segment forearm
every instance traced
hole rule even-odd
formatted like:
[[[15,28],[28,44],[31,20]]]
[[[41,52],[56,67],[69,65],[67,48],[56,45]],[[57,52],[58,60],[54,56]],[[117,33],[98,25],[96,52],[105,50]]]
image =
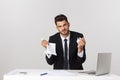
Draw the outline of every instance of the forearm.
[[[46,59],[47,63],[51,65],[54,64],[55,60],[56,60],[56,56],[55,55],[51,55],[51,57],[49,59],[46,54]]]

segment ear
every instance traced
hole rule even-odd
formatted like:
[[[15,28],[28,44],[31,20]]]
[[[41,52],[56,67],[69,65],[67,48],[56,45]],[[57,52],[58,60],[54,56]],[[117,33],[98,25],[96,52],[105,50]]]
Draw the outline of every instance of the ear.
[[[68,21],[68,25],[70,28],[70,23]]]

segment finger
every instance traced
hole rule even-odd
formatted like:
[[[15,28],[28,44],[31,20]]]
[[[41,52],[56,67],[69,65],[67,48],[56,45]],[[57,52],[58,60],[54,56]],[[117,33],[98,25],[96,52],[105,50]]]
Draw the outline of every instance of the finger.
[[[82,38],[81,41],[81,43],[85,45],[86,43],[86,42],[84,38]]]
[[[45,47],[49,44],[48,43],[46,40],[42,40],[41,44],[44,48]]]
[[[49,43],[45,40],[42,40],[42,43]]]
[[[82,47],[86,44],[82,41],[78,43],[78,47]]]
[[[83,38],[80,39],[85,43],[86,43],[84,36]]]

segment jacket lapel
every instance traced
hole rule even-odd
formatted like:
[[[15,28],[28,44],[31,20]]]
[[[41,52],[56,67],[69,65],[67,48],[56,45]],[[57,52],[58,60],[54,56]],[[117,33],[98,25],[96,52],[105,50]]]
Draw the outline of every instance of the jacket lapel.
[[[72,55],[72,53],[75,54],[77,48],[75,47],[77,46],[76,43],[76,38],[71,31],[70,35],[70,39],[69,48],[69,59]]]
[[[63,56],[63,48],[62,41],[59,33],[57,37],[57,42],[56,47],[57,45],[56,49],[57,48],[56,50],[58,55]]]

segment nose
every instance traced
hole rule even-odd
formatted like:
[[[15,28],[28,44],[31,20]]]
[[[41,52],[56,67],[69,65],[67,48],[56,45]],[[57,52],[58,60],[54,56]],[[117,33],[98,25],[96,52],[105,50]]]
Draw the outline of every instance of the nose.
[[[64,28],[66,27],[62,26],[62,30],[66,29]]]

